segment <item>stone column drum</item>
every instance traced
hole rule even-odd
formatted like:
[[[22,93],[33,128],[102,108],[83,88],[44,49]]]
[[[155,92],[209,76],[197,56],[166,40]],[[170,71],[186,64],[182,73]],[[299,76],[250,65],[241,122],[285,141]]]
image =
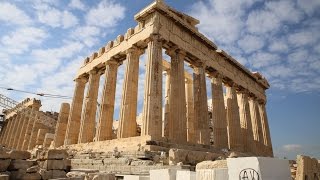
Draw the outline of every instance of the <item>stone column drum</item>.
[[[240,122],[239,109],[238,105],[237,96],[234,83],[230,82],[230,84],[226,84],[226,89],[227,109],[227,113],[228,133],[228,137],[229,147],[231,150],[243,152],[243,144],[242,139]]]
[[[119,64],[116,60],[112,59],[106,62],[105,79],[103,92],[102,96],[102,100],[99,119],[96,137],[97,141],[110,140],[112,139],[113,131],[112,127],[113,125],[113,117],[114,113],[115,95],[116,87],[117,73]]]
[[[170,112],[168,126],[169,124],[169,140],[173,142],[180,143],[184,143],[187,141],[186,118],[186,103],[185,88],[184,65],[184,58],[186,54],[182,51],[177,49],[172,49],[165,52],[171,57],[171,63],[170,86],[170,91],[169,106]]]
[[[80,129],[81,114],[82,110],[84,93],[86,81],[86,79],[82,78],[78,78],[74,81],[76,82],[73,100],[72,101],[70,112],[68,119],[67,131],[66,132],[65,140],[64,144],[67,145],[71,144],[75,144],[79,141],[78,140]]]
[[[120,119],[119,123],[118,134],[118,138],[123,138],[132,137],[137,135],[137,121],[136,123],[137,109],[138,90],[139,70],[139,58],[143,51],[137,48],[132,48],[128,50],[127,51],[127,59],[126,70],[123,85],[123,91],[121,105]]]
[[[219,149],[228,148],[228,139],[227,124],[225,107],[224,100],[223,90],[222,81],[222,76],[219,74],[217,74],[212,77],[211,81],[212,89],[212,109],[213,121],[214,127],[213,125],[214,131],[214,146]]]
[[[159,35],[152,35],[148,43],[147,54],[148,56],[146,66],[145,90],[144,95],[143,119],[143,128],[141,134],[144,135],[150,135],[154,139],[158,139],[162,137],[162,78],[162,43]]]
[[[95,121],[97,105],[97,101],[99,85],[100,75],[98,71],[97,70],[93,70],[89,72],[89,80],[88,89],[84,104],[84,108],[81,120],[81,123],[79,137],[78,142],[81,143],[93,142],[93,140],[95,133]]]

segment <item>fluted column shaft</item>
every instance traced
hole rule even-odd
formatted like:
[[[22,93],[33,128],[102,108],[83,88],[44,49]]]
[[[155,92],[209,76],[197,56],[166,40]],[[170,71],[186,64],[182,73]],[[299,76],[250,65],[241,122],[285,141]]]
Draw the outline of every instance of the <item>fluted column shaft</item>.
[[[120,118],[118,132],[118,138],[123,138],[136,136],[137,134],[137,124],[136,120],[137,112],[138,85],[139,75],[139,57],[144,52],[136,48],[132,48],[127,51],[127,59],[126,70],[124,80],[122,99],[121,105]]]
[[[253,135],[255,142],[255,150],[256,150],[255,154],[258,155],[263,155],[263,138],[262,131],[261,118],[259,113],[259,109],[258,107],[256,98],[252,97],[250,97],[249,100],[250,109],[251,119],[252,123]]]
[[[170,86],[170,92],[169,97],[170,95],[169,102],[170,115],[169,126],[169,139],[174,142],[180,143],[184,143],[187,141],[186,118],[186,103],[185,88],[184,65],[184,59],[186,54],[180,50],[176,49],[173,49],[166,52],[171,58],[171,63]]]
[[[81,115],[83,103],[84,93],[85,88],[86,80],[82,78],[78,78],[74,81],[76,82],[74,94],[71,107],[70,112],[68,119],[68,124],[66,133],[65,140],[64,144],[66,145],[73,144],[77,144],[80,130]]]
[[[98,88],[99,90],[100,73],[95,70],[93,70],[89,72],[89,81],[87,94],[85,100],[84,106],[84,110],[82,116],[80,130],[79,138],[78,142],[81,143],[93,142],[93,140],[95,133],[95,121],[97,106]]]
[[[143,124],[142,135],[150,135],[152,138],[157,139],[162,137],[162,78],[162,43],[159,35],[152,35],[148,44],[147,53],[148,56],[146,64],[146,68],[145,89],[144,96],[143,119]]]
[[[19,138],[22,126],[23,126],[24,121],[26,117],[26,113],[24,109],[20,112],[21,114],[21,116],[15,130],[14,138],[14,142],[13,143],[12,148],[17,149],[18,145]]]
[[[187,114],[187,141],[192,143],[196,143],[197,142],[195,137],[196,135],[196,130],[195,126],[196,126],[194,114],[194,109],[193,86],[193,82],[191,79],[187,79],[185,82],[186,96]]]
[[[214,138],[214,146],[219,149],[228,148],[228,138],[227,123],[223,92],[222,78],[219,74],[211,78],[212,92],[212,111]]]
[[[37,106],[32,108],[33,110],[30,115],[29,118],[29,120],[26,126],[26,131],[23,138],[22,138],[23,140],[21,150],[28,150],[28,148],[30,141],[32,133],[34,122],[36,121],[37,115],[34,113],[37,111],[39,111],[40,107],[41,106]]]
[[[227,109],[227,114],[228,132],[228,136],[229,148],[232,150],[243,152],[243,146],[241,130],[240,122],[239,109],[238,105],[237,96],[235,88],[235,86],[232,82],[231,85],[226,84],[226,89]]]
[[[3,126],[1,130],[1,144],[4,145],[5,145],[6,135],[7,135],[10,124],[10,123],[9,119],[8,119]]]
[[[5,134],[3,142],[5,146],[6,145],[7,146],[8,145],[8,141],[9,137],[8,137],[10,133],[11,128],[12,130],[13,123],[13,119],[16,117],[13,117],[9,119],[8,122],[7,128]]]
[[[170,117],[169,118],[170,114],[169,102],[170,96],[170,71],[168,68],[164,73],[166,77],[165,84],[165,97],[164,114],[164,119],[162,132],[162,136],[165,137],[169,137],[169,132],[168,125]]]
[[[202,144],[209,145],[210,143],[209,121],[208,113],[207,92],[206,88],[205,71],[204,67],[201,65],[199,66],[194,68],[193,78],[194,84],[193,89],[194,87],[194,110],[196,126],[196,135],[197,143]]]
[[[253,153],[255,152],[254,147],[255,149],[254,142],[251,119],[250,110],[248,99],[248,92],[247,92],[244,90],[238,92],[238,101],[240,118],[240,122],[243,140],[244,152],[249,152]]]
[[[97,137],[97,141],[110,140],[112,139],[113,129],[112,130],[113,124],[114,108],[115,100],[116,82],[119,63],[115,60],[108,60],[106,64],[105,77],[104,88],[103,90],[101,107],[99,119],[99,124],[96,137]]]
[[[11,131],[9,137],[10,138],[9,141],[8,147],[11,148],[15,147],[14,146],[14,141],[16,137],[17,131],[16,131],[18,127],[20,119],[21,119],[21,113],[19,112],[17,112],[17,115],[15,119],[14,118],[14,123]]]
[[[62,103],[61,105],[59,114],[58,119],[56,126],[54,137],[54,147],[59,147],[63,145],[64,143],[65,136],[67,127],[69,114],[70,110],[70,105],[67,103]]]
[[[24,112],[24,118],[22,122],[22,124],[18,132],[20,132],[19,134],[17,143],[16,148],[17,149],[19,150],[22,149],[23,142],[26,130],[26,127],[28,123],[30,117],[31,109],[32,107],[29,108],[28,106],[29,110]]]
[[[273,151],[271,139],[269,125],[266,110],[265,106],[265,102],[260,102],[258,106],[259,106],[259,110],[261,119],[262,131],[263,136],[264,144],[266,147],[266,152],[265,154],[270,157],[273,157]]]

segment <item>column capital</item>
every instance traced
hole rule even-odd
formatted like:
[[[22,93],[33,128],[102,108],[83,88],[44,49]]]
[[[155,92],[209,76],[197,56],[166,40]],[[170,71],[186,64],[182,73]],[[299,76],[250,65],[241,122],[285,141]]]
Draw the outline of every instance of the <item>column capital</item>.
[[[166,50],[166,54],[172,57],[173,56],[177,54],[181,57],[178,59],[184,59],[186,56],[187,55],[185,51],[181,49],[180,49],[176,46],[171,47],[170,49]]]
[[[84,84],[87,82],[87,79],[83,77],[79,77],[75,79],[75,82],[79,83]]]
[[[120,66],[118,65],[122,64],[116,59],[112,57],[107,61],[105,62],[105,66],[114,65]]]
[[[143,54],[144,53],[144,49],[142,49],[136,46],[133,46],[131,47],[124,52],[128,55],[130,53],[134,53],[139,56]]]
[[[237,88],[238,86],[236,83],[231,80],[226,80],[228,81],[225,81],[224,85],[225,83],[225,86]]]
[[[258,103],[262,105],[266,105],[266,100],[260,99],[258,99]]]
[[[164,40],[161,36],[162,35],[154,33],[150,35],[145,41],[147,43],[149,43],[151,41],[158,42],[162,44],[163,44]]]

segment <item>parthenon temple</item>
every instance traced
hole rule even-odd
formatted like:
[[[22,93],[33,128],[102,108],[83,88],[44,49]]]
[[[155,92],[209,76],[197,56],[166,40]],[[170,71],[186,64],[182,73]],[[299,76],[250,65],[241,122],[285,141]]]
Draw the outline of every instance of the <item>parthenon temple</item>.
[[[115,40],[109,42],[84,60],[74,79],[75,85],[72,104],[62,103],[58,120],[51,123],[55,128],[50,128],[35,120],[39,116],[25,116],[14,111],[6,113],[6,122],[0,137],[1,142],[11,148],[24,150],[31,149],[36,145],[37,139],[47,133],[53,133],[52,137],[53,141],[51,145],[57,148],[61,147],[91,149],[99,150],[104,149],[112,150],[116,147],[124,151],[163,151],[167,152],[172,148],[201,152],[220,152],[224,150],[238,152],[253,156],[260,156],[273,157],[273,152],[266,109],[267,98],[266,91],[269,87],[268,81],[259,73],[250,71],[233,58],[198,31],[196,25],[201,23],[196,19],[167,6],[163,1],[157,0],[136,14],[134,18],[138,25],[133,28],[129,28],[124,35],[118,35]],[[118,127],[115,135],[114,120],[118,68],[125,65],[125,72],[119,114]],[[140,81],[144,82],[144,94],[142,112],[138,117],[138,85]],[[139,74],[141,55],[146,54],[145,79],[139,79]],[[41,104],[35,100],[30,100],[22,105],[38,111]],[[98,101],[99,86],[103,86],[102,99]],[[104,79],[103,84],[99,84],[102,75]],[[208,89],[208,79],[211,83]],[[137,123],[138,118],[142,123]]]

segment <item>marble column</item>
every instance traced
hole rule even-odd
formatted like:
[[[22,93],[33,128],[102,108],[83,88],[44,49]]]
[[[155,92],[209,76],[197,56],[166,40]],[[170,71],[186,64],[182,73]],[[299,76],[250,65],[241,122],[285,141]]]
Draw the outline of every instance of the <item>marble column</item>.
[[[262,127],[261,122],[261,118],[259,113],[259,109],[257,103],[257,101],[255,97],[249,97],[249,101],[251,118],[252,123],[253,135],[255,143],[255,154],[258,155],[263,155],[263,146],[262,148],[263,142]]]
[[[9,122],[11,121],[8,120],[6,121],[4,121],[1,131],[1,139],[0,143],[3,145],[5,145],[5,138],[8,131],[8,126],[10,125]]]
[[[208,112],[207,94],[206,85],[205,68],[202,64],[197,66],[193,67],[194,71],[193,75],[193,79],[194,85],[193,83],[194,103],[194,116],[195,122],[196,134],[195,138],[196,138],[198,144],[210,145],[210,141],[209,121]]]
[[[38,112],[40,108],[40,106],[37,106],[33,107],[30,115],[29,118],[28,124],[26,126],[26,131],[24,137],[22,138],[23,140],[21,150],[28,150],[28,146],[30,142],[31,134],[32,136],[32,131],[34,123],[37,118],[37,116],[36,112]]]
[[[139,58],[143,51],[137,48],[130,48],[127,52],[127,59],[126,70],[124,80],[121,105],[120,118],[117,137],[122,138],[133,137],[137,135],[137,124],[136,120],[137,114],[137,107],[138,91],[139,69]]]
[[[70,106],[69,103],[62,103],[61,105],[59,114],[58,119],[56,126],[54,137],[54,147],[59,147],[63,145],[64,145],[64,141],[67,127],[69,114],[70,110]]]
[[[39,115],[41,114],[37,114],[35,119],[33,125],[31,133],[29,142],[28,146],[28,150],[32,150],[37,144],[38,133],[39,129],[47,129],[49,128],[40,122],[40,118],[42,118],[44,117]],[[40,113],[42,113],[41,111]]]
[[[162,136],[168,138],[169,136],[169,132],[168,125],[170,117],[169,118],[170,114],[169,102],[170,96],[170,70],[168,69],[164,71],[164,75],[166,76],[165,85],[165,97],[164,114],[164,120],[162,130]]]
[[[21,150],[22,148],[24,138],[26,131],[26,127],[28,124],[29,119],[31,114],[32,109],[31,108],[33,107],[26,107],[29,108],[25,111],[24,112],[24,116],[25,116],[22,122],[22,125],[19,131],[18,131],[19,133],[20,131],[18,140],[17,144],[16,149]]]
[[[84,93],[86,81],[84,78],[78,78],[74,81],[76,82],[74,94],[71,106],[70,113],[68,119],[68,124],[65,139],[64,144],[66,145],[73,144],[77,144],[80,130],[81,115],[83,103]]]
[[[8,147],[10,148],[14,148],[14,143],[16,136],[17,131],[16,131],[18,127],[20,120],[22,116],[21,112],[17,112],[17,115],[15,119],[14,118],[14,123],[10,134],[9,137],[9,142]]]
[[[259,107],[259,111],[261,119],[262,131],[263,136],[264,144],[266,147],[266,156],[273,157],[273,151],[271,139],[269,125],[266,110],[265,103],[266,105],[265,101],[260,101],[258,107]]]
[[[13,143],[12,148],[17,149],[19,138],[22,126],[24,121],[26,117],[26,114],[25,109],[22,109],[20,113],[21,113],[21,116],[15,130],[14,138],[14,142]]]
[[[8,119],[8,122],[5,134],[3,141],[3,143],[6,147],[8,144],[8,140],[9,138],[8,137],[10,133],[10,129],[11,130],[13,125],[13,121],[14,117],[10,117],[12,118]]]
[[[162,136],[162,43],[159,35],[151,35],[150,40],[148,43],[147,54],[146,70],[145,87],[144,97],[143,118],[143,128],[141,134],[144,135],[150,135],[154,139],[160,139]]]
[[[117,75],[119,64],[116,60],[113,59],[106,62],[105,79],[103,92],[102,96],[102,100],[99,119],[99,124],[97,129],[97,133],[96,135],[97,141],[110,140],[112,139],[113,135],[113,123],[114,109],[115,99],[116,87]]]
[[[224,149],[224,148],[228,149],[228,136],[227,123],[225,107],[223,90],[222,77],[220,74],[216,73],[211,79],[212,93],[212,115],[213,121],[214,141],[214,147],[218,148],[219,149]]]
[[[178,49],[170,49],[165,52],[171,57],[171,63],[170,86],[170,90],[169,107],[170,111],[169,116],[169,140],[173,142],[179,143],[183,143],[187,142],[186,115],[186,103],[185,88],[184,65],[184,60],[186,53]]]
[[[196,129],[195,127],[196,125],[194,115],[194,108],[193,103],[194,105],[193,98],[193,83],[192,79],[186,79],[185,83],[186,93],[187,114],[187,141],[192,143],[196,143],[197,142],[195,137],[196,133]]]
[[[240,90],[237,95],[238,99],[239,110],[240,118],[240,122],[243,140],[243,144],[244,152],[248,152],[253,153],[255,152],[254,147],[255,149],[254,142],[251,119],[250,110],[248,99],[248,92],[245,90]]]
[[[243,146],[241,130],[240,121],[239,110],[235,85],[233,82],[228,83],[230,84],[226,84],[226,89],[227,109],[227,113],[228,133],[228,137],[229,147],[231,150],[243,152]]]
[[[80,133],[79,136],[78,143],[84,143],[93,142],[93,140],[95,133],[95,126],[96,120],[95,122],[96,117],[97,103],[98,91],[99,87],[100,75],[98,71],[97,70],[93,70],[89,72],[89,81],[87,94],[85,98],[84,107],[83,113],[81,119]]]

